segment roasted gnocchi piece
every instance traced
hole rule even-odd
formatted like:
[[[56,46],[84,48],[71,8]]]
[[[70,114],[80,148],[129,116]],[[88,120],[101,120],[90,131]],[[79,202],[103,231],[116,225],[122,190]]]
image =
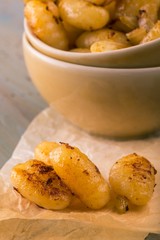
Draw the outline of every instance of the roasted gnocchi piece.
[[[111,41],[116,43],[114,44],[118,43],[127,47],[131,46],[125,34],[118,31],[113,30],[108,28],[103,28],[105,29],[102,29],[94,31],[86,31],[81,34],[77,39],[76,42],[76,46],[79,48],[90,48],[92,44],[96,43],[94,42],[105,41]]]
[[[85,30],[93,30],[98,29],[103,27],[108,23],[109,19],[109,15],[108,11],[104,8],[100,6],[97,6],[91,3],[84,0],[61,0],[58,6],[59,6],[60,15],[63,20],[64,21],[72,25],[77,28]]]
[[[47,164],[52,165],[52,161],[50,159],[50,152],[52,152],[55,148],[59,146],[60,145],[56,142],[53,142],[45,141],[40,143],[36,146],[36,147],[34,151],[34,158],[43,162]]]
[[[152,27],[148,33],[141,42],[144,43],[149,42],[156,39],[160,38],[160,20],[158,21],[157,21],[155,25]]]
[[[45,151],[46,155],[44,157],[44,162],[48,159],[49,163],[53,166],[57,174],[78,198],[87,206],[92,209],[99,209],[105,206],[108,202],[110,198],[110,193],[108,184],[101,174],[96,166],[90,161],[86,155],[81,152],[77,147],[73,147],[66,143],[59,143],[58,146],[53,144],[53,148],[48,155],[48,151],[49,150]],[[48,143],[43,144],[38,146],[39,150],[35,150],[36,157],[43,161],[43,154],[45,152],[41,149]],[[53,143],[49,143],[49,149],[52,144]],[[42,154],[39,152],[42,151]]]
[[[90,51],[93,52],[104,52],[112,50],[115,50],[128,47],[128,43],[126,46],[126,44],[122,44],[122,43],[111,40],[107,40],[103,41],[98,41],[92,44],[90,48]]]
[[[122,212],[128,209],[128,201],[132,204],[139,206],[145,205],[151,198],[152,197],[155,185],[155,177],[156,171],[155,169],[147,159],[134,153],[124,157],[118,160],[113,166],[110,171],[109,177],[109,181],[112,189],[117,196],[117,203],[118,209]],[[123,205],[120,204],[122,203]]]
[[[143,5],[139,10],[138,23],[139,27],[141,27],[145,28],[147,32],[152,28],[157,21],[158,19],[158,14],[160,3],[153,1],[152,3]]]
[[[146,23],[150,24],[155,23],[158,17],[158,10],[160,6],[160,4],[159,0],[141,0],[137,1],[131,0],[120,0],[122,1],[118,1],[117,6],[115,13],[115,17],[117,29],[120,31],[127,31],[125,32],[133,31],[131,30],[138,28],[136,27],[141,27],[145,25],[147,27]]]
[[[27,2],[24,9],[24,14],[30,27],[35,35],[41,40],[45,43],[49,45],[58,49],[64,50],[68,50],[69,48],[69,41],[67,35],[67,34],[60,19],[59,13],[59,9],[58,8],[53,1],[48,1],[44,2],[40,0],[32,0],[28,2]]]
[[[129,40],[133,45],[137,45],[141,43],[141,42],[145,37],[147,34],[147,32],[145,28],[144,27],[140,27],[138,28],[137,28],[130,32],[126,34],[126,35]]]
[[[54,170],[52,166],[46,164],[40,161],[34,159],[28,161],[24,163],[19,164],[14,167],[11,172],[11,181],[15,189],[23,196],[32,202],[33,202],[39,206],[48,209],[54,210],[58,210],[66,208],[70,204],[72,197],[72,193],[59,177]]]

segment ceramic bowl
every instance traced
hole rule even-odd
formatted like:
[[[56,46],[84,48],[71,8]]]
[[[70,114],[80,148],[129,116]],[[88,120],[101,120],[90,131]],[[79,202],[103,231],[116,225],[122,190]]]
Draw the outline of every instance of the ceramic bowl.
[[[131,69],[119,69],[91,67],[73,64],[51,58],[41,53],[31,46],[31,45],[24,34],[23,39],[24,58],[30,77],[41,94],[48,103],[53,105],[55,109],[66,117],[70,122],[88,132],[99,135],[116,138],[129,138],[142,136],[151,133],[160,129],[160,67]]]
[[[27,37],[32,45],[36,49],[40,52],[50,57],[60,60],[72,63],[89,66],[103,67],[116,68],[134,68],[153,67],[160,66],[160,39],[154,40],[154,41],[139,45],[130,47],[128,48],[111,51],[100,53],[81,53],[65,51],[53,48],[44,43],[40,40],[33,34],[26,21],[24,21],[24,27]]]

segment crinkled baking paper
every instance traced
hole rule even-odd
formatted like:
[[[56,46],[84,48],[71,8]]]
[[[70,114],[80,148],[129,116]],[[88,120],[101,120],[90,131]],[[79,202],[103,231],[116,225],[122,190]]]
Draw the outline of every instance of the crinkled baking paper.
[[[12,156],[9,160],[2,168],[0,172],[0,240],[12,239],[17,240],[19,239],[24,240],[47,240],[72,239],[129,240],[142,240],[147,236],[149,232],[156,233],[160,233],[160,133],[144,139],[125,141],[117,141],[91,135],[74,126],[68,122],[60,115],[56,113],[51,106],[37,116],[30,125],[21,139]],[[105,178],[108,179],[109,170],[116,160],[123,156],[134,152],[143,156],[149,159],[157,170],[155,191],[151,200],[145,207],[141,208],[132,209],[125,214],[119,215],[110,204],[103,209],[96,211],[85,208],[81,205],[76,203],[62,211],[54,211],[42,209],[20,196],[17,192],[13,190],[10,180],[10,171],[15,164],[28,160],[34,157],[33,153],[35,147],[42,141],[57,141],[66,142],[81,149],[97,166]]]

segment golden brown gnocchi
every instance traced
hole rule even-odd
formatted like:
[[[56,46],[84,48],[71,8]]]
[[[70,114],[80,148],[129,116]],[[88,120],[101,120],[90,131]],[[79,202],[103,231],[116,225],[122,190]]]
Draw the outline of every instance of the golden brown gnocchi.
[[[155,185],[155,177],[156,171],[152,164],[145,158],[136,154],[136,153],[125,156],[115,162],[110,171],[109,176],[110,187],[94,163],[90,161],[88,157],[77,148],[72,146],[67,143],[47,142],[47,141],[39,144],[35,149],[35,158],[24,163],[18,164],[11,170],[11,181],[14,187],[20,194],[41,207],[54,210],[63,209],[70,205],[73,195],[77,197],[88,207],[92,209],[102,209],[109,201],[112,197],[115,206],[119,213],[125,213],[131,204],[133,205],[142,206],[148,203],[151,198],[152,197]]]
[[[110,198],[110,193],[108,184],[101,174],[96,166],[90,161],[86,155],[81,152],[77,147],[73,147],[66,143],[59,143],[58,146],[53,144],[53,148],[51,147],[53,143],[49,143],[49,149],[51,150],[48,155],[48,150],[44,152],[43,147],[47,146],[47,143],[43,144],[38,145],[35,151],[35,155],[37,159],[47,162],[52,165],[57,174],[71,190],[85,205],[92,209],[99,209],[105,206],[108,202]],[[42,155],[41,153],[42,150]]]
[[[147,34],[147,32],[145,28],[144,27],[140,27],[138,28],[137,28],[130,32],[126,34],[126,35],[129,40],[133,45],[137,45],[141,43],[141,42],[145,37]]]
[[[90,48],[90,51],[93,52],[103,52],[113,50],[124,48],[126,47],[126,44],[125,44],[111,40],[104,40],[102,41],[98,41],[92,44]]]
[[[80,48],[90,48],[95,42],[104,41],[112,41],[116,43],[116,42],[124,45],[127,47],[131,46],[127,39],[126,35],[125,34],[118,31],[113,30],[108,28],[103,28],[103,29],[95,31],[86,31],[81,34],[77,39],[76,42],[76,46]]]
[[[11,181],[15,189],[23,196],[32,202],[33,202],[39,206],[48,209],[54,210],[58,210],[66,208],[70,203],[72,198],[72,194],[68,187],[64,184],[58,175],[57,175],[52,166],[46,164],[40,161],[34,159],[28,161],[24,163],[19,164],[14,167],[11,172]]]
[[[56,142],[51,142],[45,141],[40,143],[36,146],[36,147],[34,151],[34,158],[43,162],[47,164],[52,165],[52,161],[50,159],[50,152],[52,152],[55,148],[59,146],[60,145]]]
[[[141,42],[144,43],[149,42],[156,39],[160,38],[160,20],[158,21],[157,21],[155,25],[150,30],[147,34],[142,40]]]
[[[127,204],[125,203],[128,201],[133,204],[136,205],[141,206],[147,204],[147,203],[151,198],[152,197],[155,185],[155,177],[156,171],[155,169],[149,161],[145,158],[134,153],[124,157],[118,160],[113,166],[110,171],[109,177],[109,181],[112,189],[120,198],[118,199],[119,203],[118,203],[120,207],[120,202],[122,202],[126,209]],[[123,208],[124,207],[122,207],[121,212]]]
[[[24,0],[25,4],[24,14],[31,29],[36,36],[41,40],[52,47],[64,50],[66,50],[86,48],[90,50],[85,52],[101,52],[111,50],[116,50],[121,48],[125,48],[151,41],[160,37],[160,28],[159,24],[160,16],[160,0],[142,0],[138,1],[130,0],[122,0],[120,1],[114,0],[59,0],[55,1],[51,0]],[[108,40],[108,34],[101,34],[107,30],[115,33],[115,36]],[[91,43],[98,42],[90,49]],[[126,42],[120,40],[122,35]],[[85,51],[77,51],[81,53]],[[110,40],[112,40],[112,45]]]
[[[131,31],[136,28],[142,26],[146,19],[150,19],[153,23],[154,24],[158,18],[158,12],[160,5],[160,4],[159,0],[141,0],[137,1],[131,0],[120,0],[122,1],[118,1],[117,6],[115,13],[115,19],[119,24],[119,29],[117,30],[122,30],[122,31],[126,30],[127,32]],[[143,19],[142,23],[141,20],[141,19]]]
[[[109,15],[108,11],[104,8],[100,6],[97,6],[91,3],[84,0],[61,0],[58,6],[59,6],[60,15],[63,20],[68,23],[79,29],[88,30],[92,31],[93,30],[99,29],[103,27],[108,23],[109,19]]]
[[[24,13],[28,23],[30,27],[36,36],[41,40],[47,44],[58,49],[64,50],[68,50],[69,48],[69,42],[66,31],[65,30],[59,17],[59,10],[57,6],[52,2],[51,1],[45,2],[43,2],[39,0],[35,0],[33,1],[29,1],[25,6]]]

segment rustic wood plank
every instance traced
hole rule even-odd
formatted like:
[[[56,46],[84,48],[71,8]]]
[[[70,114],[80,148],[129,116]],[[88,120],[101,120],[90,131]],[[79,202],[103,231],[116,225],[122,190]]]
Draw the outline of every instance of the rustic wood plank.
[[[16,1],[6,0],[4,1],[0,1],[0,67],[0,167],[6,162],[11,155],[15,147],[21,136],[30,122],[42,109],[46,107],[46,104],[41,97],[35,88],[30,79],[27,72],[24,61],[23,56],[22,44],[23,24],[23,1],[19,0]]]

